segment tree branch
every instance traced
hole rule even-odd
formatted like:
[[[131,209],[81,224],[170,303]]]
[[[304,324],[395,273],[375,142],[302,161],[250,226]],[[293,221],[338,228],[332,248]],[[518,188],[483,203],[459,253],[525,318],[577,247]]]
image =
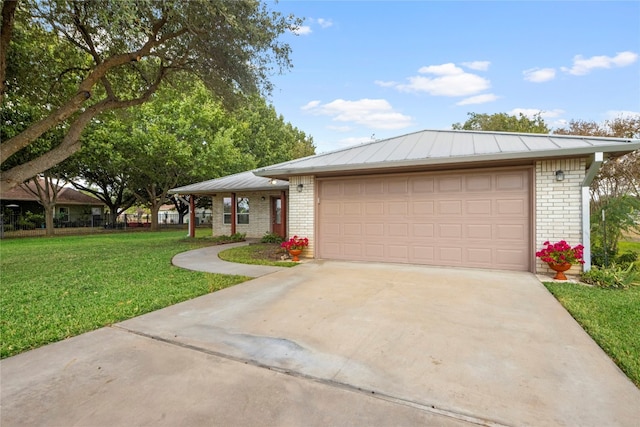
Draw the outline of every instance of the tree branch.
[[[12,36],[13,27],[15,19],[15,11],[18,3],[17,0],[4,0],[2,8],[2,25],[0,29],[0,105],[2,105],[3,98],[6,91],[6,56]]]

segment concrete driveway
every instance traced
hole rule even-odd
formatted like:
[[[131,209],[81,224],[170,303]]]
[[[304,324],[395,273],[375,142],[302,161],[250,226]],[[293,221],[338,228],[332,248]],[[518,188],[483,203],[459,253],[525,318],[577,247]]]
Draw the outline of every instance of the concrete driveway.
[[[433,425],[452,426],[493,425],[638,426],[640,415],[640,393],[532,274],[383,264],[316,261],[278,272],[106,328],[1,361],[1,426],[17,425],[215,425],[368,426]]]

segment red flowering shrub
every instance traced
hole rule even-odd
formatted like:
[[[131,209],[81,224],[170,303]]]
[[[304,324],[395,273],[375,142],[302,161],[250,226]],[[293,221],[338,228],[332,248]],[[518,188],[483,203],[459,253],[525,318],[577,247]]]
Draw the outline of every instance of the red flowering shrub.
[[[552,245],[549,241],[543,242],[544,248],[536,253],[536,256],[540,258],[543,262],[561,264],[565,263],[578,264],[576,263],[584,264],[583,255],[584,246],[580,244],[572,248],[566,241],[562,240]]]
[[[294,236],[288,240],[283,242],[281,245],[281,247],[285,248],[287,251],[290,250],[302,249],[307,246],[308,246],[309,243],[308,238],[299,238],[298,236]]]

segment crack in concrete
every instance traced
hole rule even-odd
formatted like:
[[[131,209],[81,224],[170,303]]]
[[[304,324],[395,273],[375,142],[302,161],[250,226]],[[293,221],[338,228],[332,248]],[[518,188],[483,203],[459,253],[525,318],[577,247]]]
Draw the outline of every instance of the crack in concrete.
[[[348,391],[365,395],[392,403],[409,407],[430,413],[435,414],[481,426],[492,427],[512,427],[510,425],[464,413],[457,411],[453,411],[427,404],[393,396],[373,390],[368,390],[351,384],[345,383],[332,379],[321,378],[291,369],[270,365],[253,358],[248,358],[236,356],[178,341],[126,328],[120,325],[114,325],[110,327],[143,337],[168,344],[233,361],[265,369],[293,377],[307,380]],[[264,337],[253,337],[278,342],[285,341],[283,348],[293,349],[298,352],[305,349],[296,343],[282,338]]]

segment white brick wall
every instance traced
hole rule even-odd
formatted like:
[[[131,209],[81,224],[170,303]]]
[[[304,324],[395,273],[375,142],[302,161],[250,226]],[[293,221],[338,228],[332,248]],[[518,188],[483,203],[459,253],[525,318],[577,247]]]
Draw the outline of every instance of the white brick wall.
[[[314,211],[316,195],[315,190],[315,178],[312,176],[296,176],[290,177],[289,186],[288,234],[289,237],[296,235],[300,237],[307,237],[309,240],[309,246],[303,251],[302,256],[305,257],[313,258],[315,253],[315,229],[314,225],[315,213]],[[303,184],[302,192],[298,192],[297,188],[298,184]]]
[[[249,224],[237,224],[236,229],[237,233],[246,233],[246,236],[252,238],[260,238],[266,233],[271,231],[271,215],[270,196],[280,197],[280,191],[264,191],[262,192],[239,192],[235,194],[237,198],[247,197],[249,200]],[[212,197],[212,231],[214,236],[221,235],[229,235],[231,232],[231,224],[223,224],[223,197],[231,197],[231,193],[217,193],[216,197]],[[265,200],[261,200],[263,196]]]
[[[536,235],[535,242],[537,251],[541,249],[545,241],[556,242],[560,240],[565,240],[572,246],[582,243],[582,217],[581,213],[582,201],[581,185],[585,177],[586,159],[566,159],[562,160],[549,160],[536,162],[535,196],[536,216],[535,223]],[[546,264],[536,258],[536,271],[542,273],[553,273]],[[573,265],[568,274],[578,274],[582,272],[581,265]],[[563,181],[556,181],[555,174],[556,170],[563,170],[565,178]]]

